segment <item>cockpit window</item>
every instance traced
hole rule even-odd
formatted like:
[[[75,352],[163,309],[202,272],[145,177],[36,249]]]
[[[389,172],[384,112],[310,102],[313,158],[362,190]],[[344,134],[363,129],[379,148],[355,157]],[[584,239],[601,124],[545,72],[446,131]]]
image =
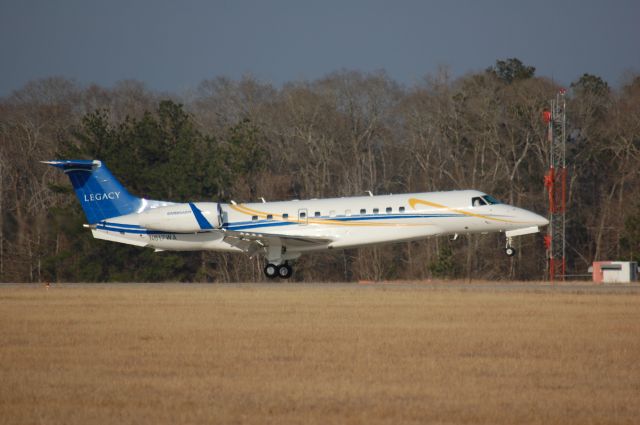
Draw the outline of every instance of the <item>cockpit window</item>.
[[[501,204],[502,203],[490,195],[486,195],[482,197],[488,204],[493,205],[497,204]]]
[[[487,202],[481,197],[473,197],[472,200],[472,206],[476,207],[479,206],[487,205]]]

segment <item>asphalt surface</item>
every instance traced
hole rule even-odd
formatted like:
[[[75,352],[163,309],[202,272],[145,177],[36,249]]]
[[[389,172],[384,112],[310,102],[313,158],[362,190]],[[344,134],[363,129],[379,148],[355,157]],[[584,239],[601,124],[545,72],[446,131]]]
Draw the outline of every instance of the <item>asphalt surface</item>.
[[[429,281],[384,281],[380,282],[368,281],[332,283],[312,283],[275,280],[261,283],[122,283],[53,283],[50,287],[105,286],[130,286],[163,287],[170,286],[215,287],[243,287],[257,289],[282,288],[301,289],[313,287],[338,288],[356,288],[365,290],[369,288],[395,288],[399,290],[426,291],[496,292],[557,293],[586,294],[625,294],[640,295],[640,282],[620,284],[596,284],[592,282],[576,281],[555,283],[531,281]],[[24,284],[12,283],[3,283],[0,287],[17,286],[45,287],[45,283],[28,283]]]
[[[438,290],[449,290],[483,292],[524,292],[547,293],[572,293],[615,294],[640,294],[640,284],[636,282],[625,284],[597,284],[585,282],[566,282],[560,283],[519,281],[519,282],[418,282],[415,283],[405,282],[360,283],[362,285],[381,286],[385,285],[405,287],[411,287]]]

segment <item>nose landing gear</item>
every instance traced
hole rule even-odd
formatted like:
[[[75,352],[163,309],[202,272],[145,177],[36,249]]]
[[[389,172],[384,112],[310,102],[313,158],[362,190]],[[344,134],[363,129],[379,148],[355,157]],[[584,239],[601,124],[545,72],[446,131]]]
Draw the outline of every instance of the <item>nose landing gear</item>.
[[[516,250],[512,247],[512,237],[507,237],[507,239],[505,249],[505,253],[508,257],[512,257],[516,254]]]

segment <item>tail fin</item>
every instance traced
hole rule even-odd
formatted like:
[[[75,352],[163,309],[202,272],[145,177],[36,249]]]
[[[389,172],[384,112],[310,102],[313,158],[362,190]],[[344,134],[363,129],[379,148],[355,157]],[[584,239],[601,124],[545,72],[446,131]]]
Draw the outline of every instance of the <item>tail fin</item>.
[[[142,205],[142,200],[130,194],[111,173],[101,161],[97,160],[56,160],[41,162],[62,169],[69,177],[89,223],[94,224],[102,220],[136,212]]]

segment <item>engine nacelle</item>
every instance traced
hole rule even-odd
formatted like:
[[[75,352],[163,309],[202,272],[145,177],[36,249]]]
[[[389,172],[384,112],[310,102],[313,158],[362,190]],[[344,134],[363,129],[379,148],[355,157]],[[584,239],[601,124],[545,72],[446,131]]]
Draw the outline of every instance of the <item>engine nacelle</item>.
[[[198,202],[200,203],[189,203],[177,204],[151,209],[139,214],[139,222],[140,226],[152,230],[181,233],[193,233],[215,229],[219,229],[222,225],[222,219],[218,203]]]

